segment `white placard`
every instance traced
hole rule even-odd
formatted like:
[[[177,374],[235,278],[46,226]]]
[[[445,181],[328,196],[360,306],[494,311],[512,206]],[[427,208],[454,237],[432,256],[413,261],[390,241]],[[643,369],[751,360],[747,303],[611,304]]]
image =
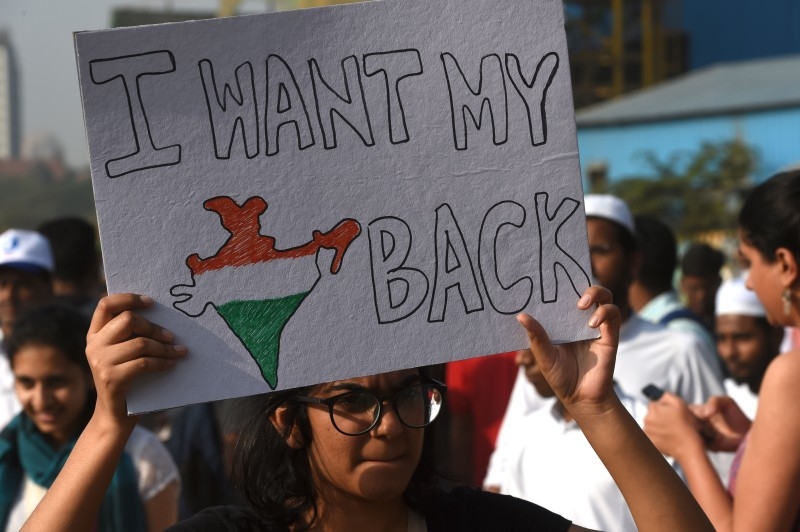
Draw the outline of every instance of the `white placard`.
[[[526,340],[513,315],[524,310],[541,320],[555,340],[568,341],[595,336],[585,325],[589,314],[575,310],[576,300],[591,280],[561,0],[389,0],[306,10],[203,21],[77,33],[75,39],[98,219],[109,291],[145,293],[157,301],[148,318],[175,332],[190,354],[174,371],[142,379],[129,395],[129,411],[140,412],[520,349]]]

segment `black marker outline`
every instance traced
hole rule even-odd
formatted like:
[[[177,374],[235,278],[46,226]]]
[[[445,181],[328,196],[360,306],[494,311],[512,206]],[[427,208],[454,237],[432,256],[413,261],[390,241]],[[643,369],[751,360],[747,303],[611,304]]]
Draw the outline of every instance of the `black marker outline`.
[[[285,126],[289,126],[293,124],[295,128],[298,149],[301,151],[313,146],[316,144],[316,140],[305,100],[296,79],[294,72],[286,61],[280,56],[276,54],[269,54],[265,62],[266,73],[265,84],[265,98],[264,120],[266,151],[266,156],[270,157],[276,155],[280,152],[280,130]],[[285,68],[295,88],[296,93],[299,98],[303,113],[306,119],[306,124],[310,138],[310,143],[303,145],[299,124],[297,120],[288,120],[280,123],[275,130],[275,151],[271,152],[270,135],[268,134],[270,125],[268,116],[270,105],[270,60],[276,58]],[[278,115],[283,113],[294,107],[294,103],[286,88],[286,84],[281,81],[279,84],[279,100],[281,90],[286,91],[286,94],[290,101],[290,108],[284,111],[280,111],[279,104],[275,106]]]
[[[435,261],[433,286],[431,294],[431,300],[427,320],[430,323],[443,322],[446,316],[447,306],[449,299],[448,293],[452,288],[456,287],[464,307],[465,313],[468,314],[484,310],[483,299],[476,275],[475,270],[463,233],[453,212],[451,207],[448,203],[444,203],[435,209],[436,217],[434,232],[434,238],[435,250],[434,257]],[[458,234],[464,250],[473,280],[474,287],[479,299],[479,308],[469,309],[461,288],[461,282],[454,283],[445,287],[443,292],[444,302],[441,312],[441,319],[433,319],[434,304],[436,301],[437,288],[439,273],[439,241],[438,239],[440,218],[439,213],[441,208],[446,208]],[[449,245],[451,241],[449,231],[445,229],[444,231]]]
[[[255,80],[253,66],[248,60],[234,69],[234,75],[240,98],[233,94],[230,83],[224,82],[223,95],[221,102],[213,64],[209,59],[205,58],[198,61],[198,67],[206,101],[215,156],[216,160],[226,160],[230,159],[233,145],[236,137],[237,127],[241,132],[244,143],[245,155],[247,159],[252,159],[258,156],[260,152],[260,130],[258,106],[256,95]],[[256,136],[255,153],[250,154],[250,144],[246,128],[241,113],[234,119],[231,129],[230,140],[227,147],[227,156],[220,154],[216,131],[216,123],[212,109],[204,69],[205,64],[208,68],[209,80],[214,90],[214,99],[223,113],[227,113],[228,104],[227,100],[228,94],[241,109],[245,100],[245,95],[239,75],[240,70],[244,67],[249,68],[250,82],[254,112],[255,132]]]
[[[538,146],[546,144],[547,140],[547,129],[546,104],[547,92],[557,72],[560,62],[559,55],[555,52],[549,52],[543,56],[537,65],[532,79],[530,84],[526,81],[521,69],[519,58],[514,54],[506,53],[505,60],[506,71],[512,84],[520,96],[522,101],[526,108],[527,113],[530,139],[533,146]],[[535,84],[540,71],[544,63],[549,57],[554,57],[556,62],[542,92],[541,102],[539,102],[542,131],[542,141],[537,143],[535,140],[531,110],[527,100],[525,96],[515,80],[510,63],[512,57],[516,63],[516,71],[519,75],[521,81],[528,89],[532,89]]]
[[[556,247],[577,266],[580,272],[584,274],[587,282],[587,286],[591,286],[591,279],[575,258],[570,255],[559,243],[558,235],[560,230],[578,209],[582,202],[570,197],[566,197],[562,199],[558,206],[553,212],[552,217],[548,211],[549,195],[547,192],[536,192],[534,202],[537,215],[537,220],[539,239],[539,267],[540,289],[541,299],[543,303],[552,303],[558,301],[559,287],[559,276],[556,267],[560,267],[569,280],[576,295],[580,297],[581,293],[569,273],[566,267],[559,261],[554,261],[553,274],[555,282],[555,298],[551,300],[545,298],[543,266],[543,243],[541,225],[541,211],[542,209],[548,221],[553,221],[558,214],[561,208],[568,202],[573,202],[572,209],[557,227],[553,234]],[[540,211],[540,199],[543,195],[544,199],[542,208]]]
[[[523,227],[527,219],[527,213],[524,207],[516,201],[506,200],[494,204],[485,214],[480,229],[478,243],[478,266],[489,303],[496,312],[506,315],[517,314],[527,307],[533,295],[534,280],[529,276],[523,276],[507,286],[503,284],[500,278],[498,270],[497,249],[497,238],[502,228],[507,225],[513,226],[519,229]],[[483,250],[482,252],[484,230],[488,219],[490,215],[497,207],[508,204],[518,206],[522,216],[522,220],[517,223],[513,221],[507,221],[500,224],[496,227],[492,241],[494,243],[491,255],[494,274],[495,279],[502,290],[509,292],[522,282],[527,281],[529,286],[528,295],[524,304],[517,309],[509,311],[500,310],[492,298],[492,292],[489,287],[484,276],[483,259]]]
[[[375,145],[370,116],[364,92],[359,63],[355,55],[342,58],[341,65],[344,81],[344,86],[347,98],[343,98],[325,79],[315,58],[308,59],[312,82],[312,88],[314,93],[317,116],[321,129],[325,150],[335,149],[337,145],[336,125],[334,121],[334,113],[357,134],[366,147],[370,147]],[[326,131],[325,123],[323,123],[317,86],[317,78],[327,88],[328,92],[332,94],[347,105],[354,105],[348,79],[346,63],[349,59],[354,64],[356,76],[363,106],[364,114],[369,134],[368,142],[356,126],[350,123],[336,107],[331,106],[328,112],[332,138],[332,144],[329,145],[329,140]]]
[[[453,139],[456,150],[463,151],[468,149],[468,133],[466,112],[468,112],[476,129],[480,132],[484,108],[488,107],[492,128],[492,141],[495,146],[504,145],[508,140],[509,119],[508,112],[508,94],[503,63],[498,54],[487,54],[481,58],[479,72],[478,92],[475,92],[466,77],[460,65],[453,55],[448,52],[444,52],[440,56],[445,74],[450,102]],[[503,98],[505,119],[503,132],[504,138],[498,142],[497,128],[495,126],[495,116],[489,96],[484,97],[481,102],[477,121],[471,108],[467,105],[462,105],[460,112],[463,124],[464,138],[463,148],[459,146],[456,124],[456,112],[448,66],[445,57],[449,57],[457,68],[466,87],[473,96],[480,97],[483,91],[483,69],[484,61],[490,58],[496,58],[503,86]]]
[[[413,234],[408,224],[405,220],[392,216],[381,216],[371,221],[367,226],[367,235],[369,246],[371,279],[373,291],[373,299],[376,311],[377,320],[379,324],[393,323],[404,320],[415,313],[425,302],[430,289],[430,281],[423,271],[418,269],[405,266],[405,263],[411,251],[413,242]],[[384,220],[397,220],[408,230],[409,245],[398,267],[388,270],[386,274],[391,274],[401,270],[409,270],[418,272],[426,282],[425,292],[419,303],[415,308],[401,317],[391,320],[383,320],[380,311],[377,294],[377,285],[375,277],[374,262],[371,227],[374,223]],[[401,304],[406,301],[410,292],[410,283],[406,296]],[[383,242],[381,242],[381,252],[385,251],[382,246]]]
[[[142,99],[141,93],[140,78],[147,75],[155,75],[171,73],[176,71],[176,63],[173,53],[169,50],[156,50],[150,52],[146,52],[93,60],[89,61],[90,79],[95,85],[102,85],[110,82],[118,78],[122,80],[128,106],[128,110],[136,149],[133,153],[106,161],[104,167],[109,178],[112,179],[136,172],[156,168],[178,165],[181,161],[182,148],[180,144],[169,145],[162,148],[157,148],[153,140],[149,122]],[[159,164],[137,168],[116,174],[112,174],[109,167],[113,163],[127,159],[139,154],[142,150],[131,100],[131,96],[127,81],[122,73],[102,81],[96,81],[95,76],[94,65],[118,60],[166,53],[171,65],[170,70],[140,73],[135,76],[136,94],[143,120],[144,120],[150,145],[154,152],[177,149],[177,161],[169,163]]]
[[[365,76],[370,77],[377,74],[382,73],[386,89],[387,110],[389,130],[390,143],[395,144],[402,144],[410,141],[410,134],[408,128],[402,99],[400,95],[400,83],[404,78],[421,75],[424,71],[419,50],[415,49],[401,49],[387,52],[377,52],[364,54],[362,59],[363,63],[363,68]],[[399,140],[395,140],[392,116],[391,94],[389,88],[388,74],[383,66],[378,67],[374,70],[368,67],[368,58],[407,52],[416,54],[416,58],[419,70],[404,75],[397,78],[395,82],[395,92],[397,99],[400,112],[400,116],[405,137]]]

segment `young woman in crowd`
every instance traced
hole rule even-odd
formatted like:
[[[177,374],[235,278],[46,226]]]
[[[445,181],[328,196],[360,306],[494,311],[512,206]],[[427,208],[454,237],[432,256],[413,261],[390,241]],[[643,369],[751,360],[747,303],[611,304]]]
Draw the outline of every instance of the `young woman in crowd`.
[[[430,441],[424,427],[434,420],[440,406],[445,386],[426,377],[424,371],[409,369],[268,394],[262,397],[238,449],[237,482],[248,507],[220,507],[205,511],[176,526],[175,530],[366,531],[370,532],[524,530],[584,530],[538,506],[510,497],[463,488],[444,493],[438,489],[431,472]],[[592,286],[579,301],[579,308],[597,307],[588,323],[600,331],[600,339],[553,346],[539,323],[525,314],[518,318],[529,334],[531,348],[547,379],[619,484],[641,531],[711,530],[710,524],[684,485],[618,401],[612,389],[612,375],[621,317],[607,290]],[[85,530],[87,509],[98,508],[117,459],[136,421],[126,415],[125,397],[129,384],[142,373],[172,368],[186,353],[185,347],[172,344],[174,335],[135,313],[153,303],[149,297],[118,293],[102,300],[93,318],[87,351],[98,393],[96,409],[59,477],[25,526],[31,530]]]
[[[765,531],[800,530],[800,418],[793,410],[800,402],[800,350],[781,354],[769,364],[761,384],[757,414],[752,423],[729,397],[715,397],[704,405],[691,408],[674,395],[667,393],[657,402],[652,404],[646,420],[646,431],[658,448],[678,461],[685,473],[692,492],[718,531]],[[754,189],[747,199],[739,217],[740,255],[749,268],[746,284],[760,298],[771,324],[800,327],[800,170],[776,175]],[[706,458],[705,447],[736,453],[727,491]]]
[[[15,391],[23,409],[0,434],[0,530],[18,531],[55,479],[71,452],[77,438],[91,417],[96,401],[95,388],[85,353],[89,320],[81,314],[66,307],[50,306],[29,312],[16,323],[8,340],[8,352],[15,381]],[[135,429],[111,466],[112,477],[109,490],[103,489],[99,499],[100,504],[85,510],[85,526],[101,531],[159,531],[175,522],[177,516],[178,474],[168,452],[153,435],[141,429]],[[83,493],[72,490],[71,496],[80,502]]]

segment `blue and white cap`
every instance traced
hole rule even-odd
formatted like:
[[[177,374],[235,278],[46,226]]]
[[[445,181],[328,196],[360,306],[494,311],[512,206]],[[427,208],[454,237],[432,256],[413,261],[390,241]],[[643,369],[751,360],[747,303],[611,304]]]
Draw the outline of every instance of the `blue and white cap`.
[[[0,267],[12,268],[31,272],[44,271],[51,273],[54,271],[54,261],[50,245],[44,236],[34,231],[15,229],[9,229],[0,235]]]

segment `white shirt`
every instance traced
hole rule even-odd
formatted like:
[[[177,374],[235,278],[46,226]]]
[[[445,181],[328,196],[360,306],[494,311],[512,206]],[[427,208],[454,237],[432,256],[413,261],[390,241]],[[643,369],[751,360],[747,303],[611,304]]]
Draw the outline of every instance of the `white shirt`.
[[[700,345],[701,353],[707,360],[712,367],[720,368],[720,362],[717,353],[715,339],[708,329],[695,319],[680,317],[676,317],[664,325],[670,330],[681,331],[694,335],[702,341]],[[637,313],[639,317],[654,323],[660,323],[663,318],[673,312],[687,309],[680,301],[675,291],[669,291],[661,294],[652,299]]]
[[[628,394],[645,402],[649,401],[641,392],[642,388],[651,383],[682,398],[689,403],[697,404],[704,403],[710,396],[724,393],[719,368],[711,365],[701,353],[700,340],[694,336],[667,328],[644,320],[634,314],[622,324],[614,374],[615,382]],[[508,464],[507,447],[514,437],[509,428],[518,423],[527,414],[538,409],[545,403],[525,377],[524,370],[520,368],[498,436],[495,451],[491,457],[484,486],[498,486],[504,477]],[[722,473],[727,473],[727,468],[723,462],[718,466]]]
[[[528,414],[513,429],[513,447],[509,452],[509,467],[500,485],[501,493],[510,495],[533,502],[570,520],[577,525],[596,530],[627,532],[636,532],[637,528],[629,509],[619,489],[576,423],[564,421],[555,399],[545,399],[542,408]],[[621,402],[641,426],[647,410],[647,403],[618,390]]]
[[[136,472],[139,496],[144,504],[160,493],[173,481],[180,481],[179,472],[169,452],[153,433],[136,425],[125,447],[125,452],[130,456]],[[9,515],[6,532],[15,532],[19,530],[44,496],[47,489],[37,484],[25,475],[16,500]]]
[[[21,406],[17,398],[14,388],[14,377],[10,365],[10,361],[3,345],[3,334],[0,330],[0,431],[21,411]]]
[[[726,391],[726,395],[730,396],[737,404],[746,416],[751,420],[755,419],[758,402],[758,395],[753,393],[747,384],[739,384],[729,378],[724,380],[724,386]]]

